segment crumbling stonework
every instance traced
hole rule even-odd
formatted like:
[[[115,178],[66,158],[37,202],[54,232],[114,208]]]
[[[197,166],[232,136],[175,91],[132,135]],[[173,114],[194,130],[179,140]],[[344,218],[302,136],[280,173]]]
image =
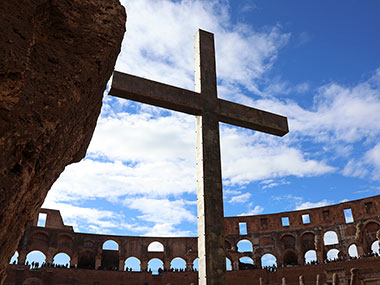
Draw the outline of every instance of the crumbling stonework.
[[[26,222],[35,216],[52,184],[68,164],[79,161],[84,156],[94,130],[101,106],[103,92],[110,77],[118,54],[125,29],[125,12],[118,0],[62,0],[33,0],[27,1],[0,1],[0,41],[1,45],[0,54],[0,154],[0,283],[5,278],[4,270],[23,233]]]
[[[318,208],[264,215],[228,217],[224,218],[225,232],[226,256],[232,264],[226,275],[226,284],[333,284],[380,284],[380,256],[371,253],[371,245],[378,240],[380,225],[380,195],[369,198]],[[41,209],[40,212],[47,215],[45,226],[37,226],[37,216],[30,222],[17,250],[18,254],[18,262],[8,267],[8,278],[5,284],[9,285],[17,283],[24,284],[54,284],[54,280],[59,280],[60,284],[151,284],[197,284],[198,278],[193,266],[198,255],[197,237],[149,237],[127,236],[99,235],[74,232],[72,227],[64,225],[58,210]],[[45,265],[40,268],[29,269],[26,263],[27,255],[36,249],[45,255]],[[70,259],[70,265],[64,268],[51,266],[55,256],[60,253],[66,253]],[[148,272],[148,262],[153,259],[160,259],[163,264],[163,272],[159,275],[153,275]],[[277,267],[265,268],[261,263],[263,256],[268,253],[273,254],[277,262]],[[130,257],[137,258],[140,263],[140,273],[124,270]],[[170,271],[171,263],[176,258],[181,258],[185,264],[185,270],[178,272]],[[316,252],[317,260],[314,264],[305,263],[305,253],[311,250]],[[327,262],[327,254],[332,248],[339,251],[339,259]],[[353,243],[357,247],[359,258],[349,258],[349,248]],[[329,244],[326,233],[334,231],[338,238],[337,243]],[[111,250],[103,249],[105,241],[113,240],[117,245],[117,249]],[[240,250],[240,243],[243,239],[253,245],[252,250]],[[149,247],[154,241],[162,244],[162,251],[150,251]],[[242,266],[239,259],[244,257],[253,258],[253,265]],[[344,209],[352,212],[353,220],[345,220]],[[246,223],[247,232],[239,231],[239,223]],[[357,224],[361,224],[360,239],[356,238],[356,228]],[[280,221],[285,217],[289,217],[289,225],[283,225]],[[307,214],[309,219],[301,218]]]

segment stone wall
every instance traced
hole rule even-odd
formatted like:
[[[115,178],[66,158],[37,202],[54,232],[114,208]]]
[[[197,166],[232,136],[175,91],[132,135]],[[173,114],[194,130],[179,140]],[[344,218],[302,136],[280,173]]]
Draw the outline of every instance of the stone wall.
[[[307,285],[315,282],[317,278],[324,282],[331,281],[335,272],[345,285],[351,277],[351,269],[357,267],[361,280],[376,280],[380,282],[380,257],[370,255],[372,244],[378,240],[380,225],[380,196],[368,198],[320,208],[266,215],[226,217],[224,221],[226,230],[226,255],[231,263],[231,271],[227,271],[227,284],[259,284],[260,277],[264,284],[281,284],[283,278],[290,284],[297,282],[301,274]],[[109,281],[113,278],[129,280],[127,284],[139,284],[143,281],[152,284],[186,284],[197,283],[197,274],[193,270],[193,264],[197,257],[197,240],[193,237],[168,238],[162,237],[142,237],[86,234],[74,232],[72,227],[64,225],[58,210],[41,209],[40,212],[47,215],[45,227],[37,226],[38,215],[31,221],[18,247],[18,265],[12,265],[9,269],[12,273],[6,284],[15,284],[14,271],[18,269],[19,278],[43,278],[50,275],[45,272],[52,270],[70,284],[72,278],[85,281],[89,273],[94,283],[102,280],[101,284],[116,284]],[[55,255],[63,251],[70,256],[71,268],[43,268],[30,270],[24,265],[27,254],[34,250],[40,250],[46,257],[46,262],[51,264]],[[148,262],[154,258],[161,259],[165,271],[162,275],[154,276],[147,272]],[[140,272],[125,272],[124,262],[130,257],[136,257],[140,262]],[[174,258],[182,258],[186,264],[186,270],[182,272],[170,272],[171,263]],[[266,254],[272,254],[276,259],[278,267],[262,268],[261,259]],[[314,251],[317,261],[312,264],[304,264],[305,253]],[[255,266],[248,266],[245,271],[238,260],[243,257],[251,258]],[[361,258],[350,259],[348,249],[354,243]],[[103,244],[109,240],[116,242],[118,248],[112,251],[103,249]],[[337,249],[339,260],[327,261],[327,254],[332,249]],[[149,251],[149,245],[154,242],[159,242],[163,247],[163,251]],[[332,239],[324,234],[335,232],[338,239],[338,243],[333,243]],[[251,245],[252,249],[241,251],[241,240]],[[247,231],[243,232],[239,230],[239,224],[245,223]],[[282,224],[282,218],[289,217],[289,224]],[[352,215],[344,215],[344,210],[350,210]],[[108,273],[109,280],[105,277]]]

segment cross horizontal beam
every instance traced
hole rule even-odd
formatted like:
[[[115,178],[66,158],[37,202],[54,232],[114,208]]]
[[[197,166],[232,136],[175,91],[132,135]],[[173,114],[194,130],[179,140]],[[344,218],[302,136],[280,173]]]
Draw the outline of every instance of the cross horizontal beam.
[[[109,94],[117,97],[136,101],[189,114],[198,116],[202,115],[202,99],[200,93],[168,85],[154,81],[115,71],[114,70],[112,85]],[[285,135],[288,131],[288,125],[286,117],[239,104],[224,100],[218,98],[215,112],[218,118],[221,122],[230,124],[274,135],[281,136]]]

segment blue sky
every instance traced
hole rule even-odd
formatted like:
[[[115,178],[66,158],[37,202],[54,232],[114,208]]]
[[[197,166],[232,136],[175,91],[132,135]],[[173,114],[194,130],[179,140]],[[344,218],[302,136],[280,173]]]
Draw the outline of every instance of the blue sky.
[[[380,1],[173,1],[129,0],[122,2],[128,11],[127,30],[115,69],[146,78],[193,90],[193,38],[198,28],[213,32],[215,36],[218,85],[218,97],[288,116],[290,133],[281,138],[223,124],[220,124],[225,216],[272,213],[332,204],[380,194],[380,65],[378,29],[380,25]],[[195,117],[108,96],[106,90],[101,114],[85,159],[68,167],[53,186],[42,207],[60,209],[66,224],[73,225],[76,231],[125,235],[196,236]]]

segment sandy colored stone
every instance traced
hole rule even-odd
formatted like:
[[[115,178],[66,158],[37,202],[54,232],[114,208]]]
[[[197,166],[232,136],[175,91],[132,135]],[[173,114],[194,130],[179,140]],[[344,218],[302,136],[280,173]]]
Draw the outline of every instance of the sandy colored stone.
[[[27,1],[14,0],[0,2],[0,25],[1,29],[0,38],[1,47],[0,52],[0,154],[0,284],[5,276],[5,269],[23,233],[26,222],[34,216],[39,209],[53,183],[68,164],[80,161],[84,156],[94,130],[101,106],[103,92],[110,77],[118,54],[125,29],[125,12],[118,0],[33,0]]]

